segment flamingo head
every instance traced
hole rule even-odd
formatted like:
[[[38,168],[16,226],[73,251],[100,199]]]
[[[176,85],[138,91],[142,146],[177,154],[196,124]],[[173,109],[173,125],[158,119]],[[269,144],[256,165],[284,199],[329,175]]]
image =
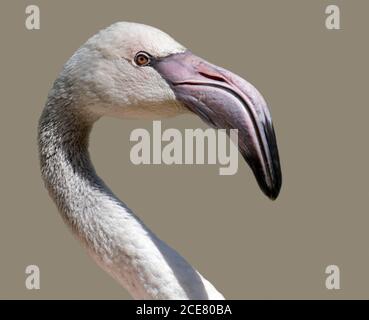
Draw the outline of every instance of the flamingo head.
[[[163,118],[186,112],[190,112],[198,116],[209,125],[215,128],[238,129],[238,143],[239,151],[251,168],[263,192],[271,199],[275,199],[280,192],[282,180],[278,150],[271,115],[263,97],[254,86],[236,74],[208,62],[197,56],[163,32],[155,28],[137,23],[119,22],[101,31],[89,39],[70,59],[64,67],[61,77],[77,104],[81,106],[91,114],[98,116],[104,115],[128,118]]]

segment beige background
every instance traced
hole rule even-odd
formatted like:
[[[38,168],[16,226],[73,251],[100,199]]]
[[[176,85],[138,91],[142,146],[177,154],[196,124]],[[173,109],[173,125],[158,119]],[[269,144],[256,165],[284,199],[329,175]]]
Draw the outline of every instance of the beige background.
[[[218,166],[133,166],[129,159],[129,134],[136,127],[152,128],[150,121],[125,121],[105,118],[97,123],[91,137],[91,153],[98,172],[111,187],[158,235],[181,253],[222,291],[227,298],[369,298],[368,169],[368,36],[369,1],[299,1],[291,0],[269,1],[108,1],[7,1],[0,4],[1,74],[1,114],[0,137],[1,144],[0,261],[0,298],[130,298],[125,290],[95,265],[63,224],[40,179],[36,141],[36,127],[47,93],[63,64],[80,45],[99,29],[119,20],[135,21],[155,26],[167,32],[197,54],[242,76],[255,84],[267,99],[271,108],[276,129],[282,163],[284,183],[279,199],[272,203],[260,191],[249,169],[242,160],[236,176],[218,176]],[[325,30],[325,6],[331,3],[339,4],[342,12],[342,31]],[[27,31],[24,26],[25,7],[29,3],[41,5],[41,31]],[[41,270],[41,291],[26,291],[24,270],[28,264],[38,264]],[[328,291],[325,287],[325,266],[336,263],[341,269],[341,291]],[[193,128],[204,125],[194,115],[165,120],[164,127]]]

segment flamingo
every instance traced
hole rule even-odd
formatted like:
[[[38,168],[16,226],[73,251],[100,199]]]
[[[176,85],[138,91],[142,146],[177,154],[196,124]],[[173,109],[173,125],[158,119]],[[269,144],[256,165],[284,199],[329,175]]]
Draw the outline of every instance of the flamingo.
[[[179,254],[156,235],[121,201],[114,194],[96,173],[88,152],[89,134],[94,123],[103,116],[119,117],[124,119],[169,117],[188,112],[195,114],[213,128],[238,129],[238,149],[251,168],[261,189],[269,198],[274,199],[278,196],[281,186],[281,172],[277,144],[270,113],[264,99],[254,86],[231,72],[207,62],[194,54],[165,33],[153,27],[132,22],[118,22],[97,33],[78,49],[66,63],[52,86],[39,121],[38,139],[41,174],[49,194],[55,203],[65,223],[85,247],[97,264],[115,279],[136,299],[224,299],[223,295]]]

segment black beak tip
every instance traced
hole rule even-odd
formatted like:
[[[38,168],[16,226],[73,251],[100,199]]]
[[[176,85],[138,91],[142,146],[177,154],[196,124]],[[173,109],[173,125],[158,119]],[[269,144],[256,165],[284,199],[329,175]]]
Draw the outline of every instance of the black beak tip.
[[[280,193],[282,184],[282,174],[280,166],[278,153],[275,154],[276,158],[274,158],[273,164],[273,168],[266,174],[261,165],[258,165],[258,161],[254,161],[247,157],[246,153],[242,152],[244,158],[251,168],[258,184],[263,193],[270,199],[274,201],[277,199]]]
[[[264,185],[260,186],[263,192],[269,199],[273,201],[277,199],[280,193],[281,187],[281,183],[280,183],[270,186]]]
[[[264,175],[255,174],[255,176],[260,188],[265,195],[270,199],[274,201],[275,200],[277,199],[279,195],[281,190],[282,180],[280,175],[276,175],[274,178],[272,183],[270,184],[267,183]]]
[[[277,199],[280,193],[281,188],[281,184],[277,185],[276,185],[269,189],[267,193],[266,191],[265,193],[269,198],[270,199],[273,201]]]
[[[281,190],[282,182],[282,172],[281,168],[279,155],[276,138],[273,126],[271,122],[270,122],[265,131],[266,137],[268,141],[270,155],[271,159],[271,163],[268,174],[269,176],[268,183],[266,183],[267,191],[263,188],[262,189],[271,200],[276,200]]]
[[[282,179],[281,172],[282,171],[278,170],[276,175],[273,177],[273,181],[271,185],[267,185],[265,184],[262,186],[261,187],[263,191],[267,197],[274,201],[275,200],[277,199],[280,193],[282,184]]]
[[[273,201],[277,199],[280,193],[282,184],[282,174],[279,159],[278,152],[276,152],[272,162],[272,166],[266,173],[261,166],[255,166],[255,162],[250,162],[252,170],[260,188],[267,197]]]

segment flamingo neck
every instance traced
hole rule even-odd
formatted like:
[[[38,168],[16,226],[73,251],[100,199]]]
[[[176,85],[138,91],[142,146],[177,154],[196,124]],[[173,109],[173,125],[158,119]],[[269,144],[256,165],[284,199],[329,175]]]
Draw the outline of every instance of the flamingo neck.
[[[38,141],[42,176],[50,195],[56,204],[64,220],[76,236],[86,247],[89,253],[98,264],[125,287],[135,299],[223,299],[222,295],[188,263],[175,251],[154,235],[124,203],[119,200],[97,175],[89,157],[88,148],[89,133],[96,118],[75,111],[83,108],[77,108],[61,95],[50,96],[40,119]]]

